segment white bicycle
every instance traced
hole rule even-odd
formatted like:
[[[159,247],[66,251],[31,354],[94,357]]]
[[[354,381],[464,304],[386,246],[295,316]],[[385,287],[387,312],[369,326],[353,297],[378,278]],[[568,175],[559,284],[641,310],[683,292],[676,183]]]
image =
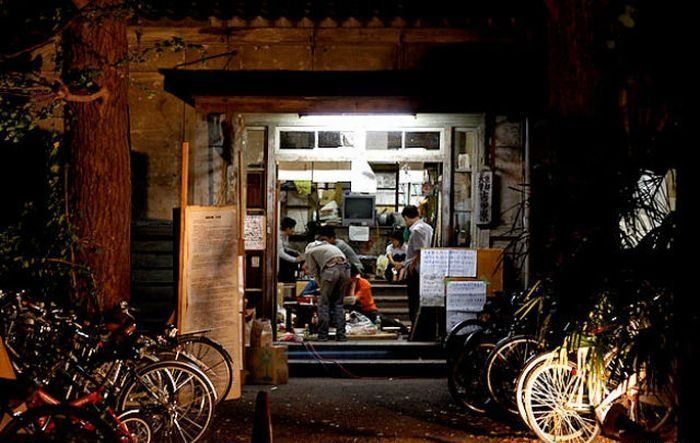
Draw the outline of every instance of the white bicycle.
[[[625,408],[627,418],[641,428],[651,432],[659,431],[672,420],[674,400],[669,386],[650,386],[643,371],[628,376],[616,383],[607,371],[600,375],[587,373],[585,361],[588,353],[586,348],[581,348],[574,359],[559,351],[545,353],[531,359],[524,368],[516,384],[516,399],[519,413],[525,422],[542,441],[549,442],[589,443],[601,433],[601,428],[613,406],[619,404]],[[610,355],[606,361],[611,362]]]

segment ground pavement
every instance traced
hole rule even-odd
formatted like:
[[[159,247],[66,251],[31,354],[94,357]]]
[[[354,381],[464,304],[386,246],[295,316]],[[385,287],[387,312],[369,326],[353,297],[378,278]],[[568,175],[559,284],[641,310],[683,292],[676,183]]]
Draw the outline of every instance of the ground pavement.
[[[533,437],[517,424],[508,425],[500,421],[465,413],[452,402],[444,379],[385,379],[381,380],[316,378],[292,378],[288,384],[275,387],[245,386],[242,400],[223,402],[219,408],[207,442],[249,442],[251,435],[255,398],[259,390],[269,391],[275,443],[298,442],[308,443],[313,442],[335,443],[360,442],[534,442]]]

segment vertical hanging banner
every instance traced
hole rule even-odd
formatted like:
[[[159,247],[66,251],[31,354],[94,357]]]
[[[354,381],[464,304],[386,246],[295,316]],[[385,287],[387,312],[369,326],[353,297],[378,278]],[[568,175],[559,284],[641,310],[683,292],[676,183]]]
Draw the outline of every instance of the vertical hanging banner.
[[[221,343],[231,355],[234,365],[234,384],[228,398],[239,398],[241,386],[239,374],[242,367],[242,323],[243,319],[242,294],[240,290],[241,264],[238,247],[240,232],[240,221],[235,206],[212,207],[186,206],[184,213],[184,227],[180,275],[181,279],[181,293],[179,303],[179,328],[184,333],[207,330],[207,336]]]
[[[493,217],[492,213],[493,193],[493,172],[488,170],[478,172],[477,177],[476,220],[475,219],[477,225],[487,225],[491,224]]]

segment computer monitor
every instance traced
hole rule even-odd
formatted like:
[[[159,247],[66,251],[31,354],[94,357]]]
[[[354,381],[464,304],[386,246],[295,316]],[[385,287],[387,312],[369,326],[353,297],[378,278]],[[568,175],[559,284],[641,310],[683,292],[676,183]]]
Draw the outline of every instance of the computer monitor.
[[[367,194],[346,193],[344,195],[342,209],[343,224],[346,225],[356,224],[367,225],[374,225],[375,221],[375,196]]]

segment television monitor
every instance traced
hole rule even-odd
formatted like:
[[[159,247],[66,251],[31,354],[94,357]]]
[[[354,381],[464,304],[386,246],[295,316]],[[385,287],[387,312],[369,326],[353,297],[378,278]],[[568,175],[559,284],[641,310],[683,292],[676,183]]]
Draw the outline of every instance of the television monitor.
[[[375,221],[375,195],[348,193],[344,195],[342,209],[343,224],[346,225],[356,224],[367,225],[374,225]]]

